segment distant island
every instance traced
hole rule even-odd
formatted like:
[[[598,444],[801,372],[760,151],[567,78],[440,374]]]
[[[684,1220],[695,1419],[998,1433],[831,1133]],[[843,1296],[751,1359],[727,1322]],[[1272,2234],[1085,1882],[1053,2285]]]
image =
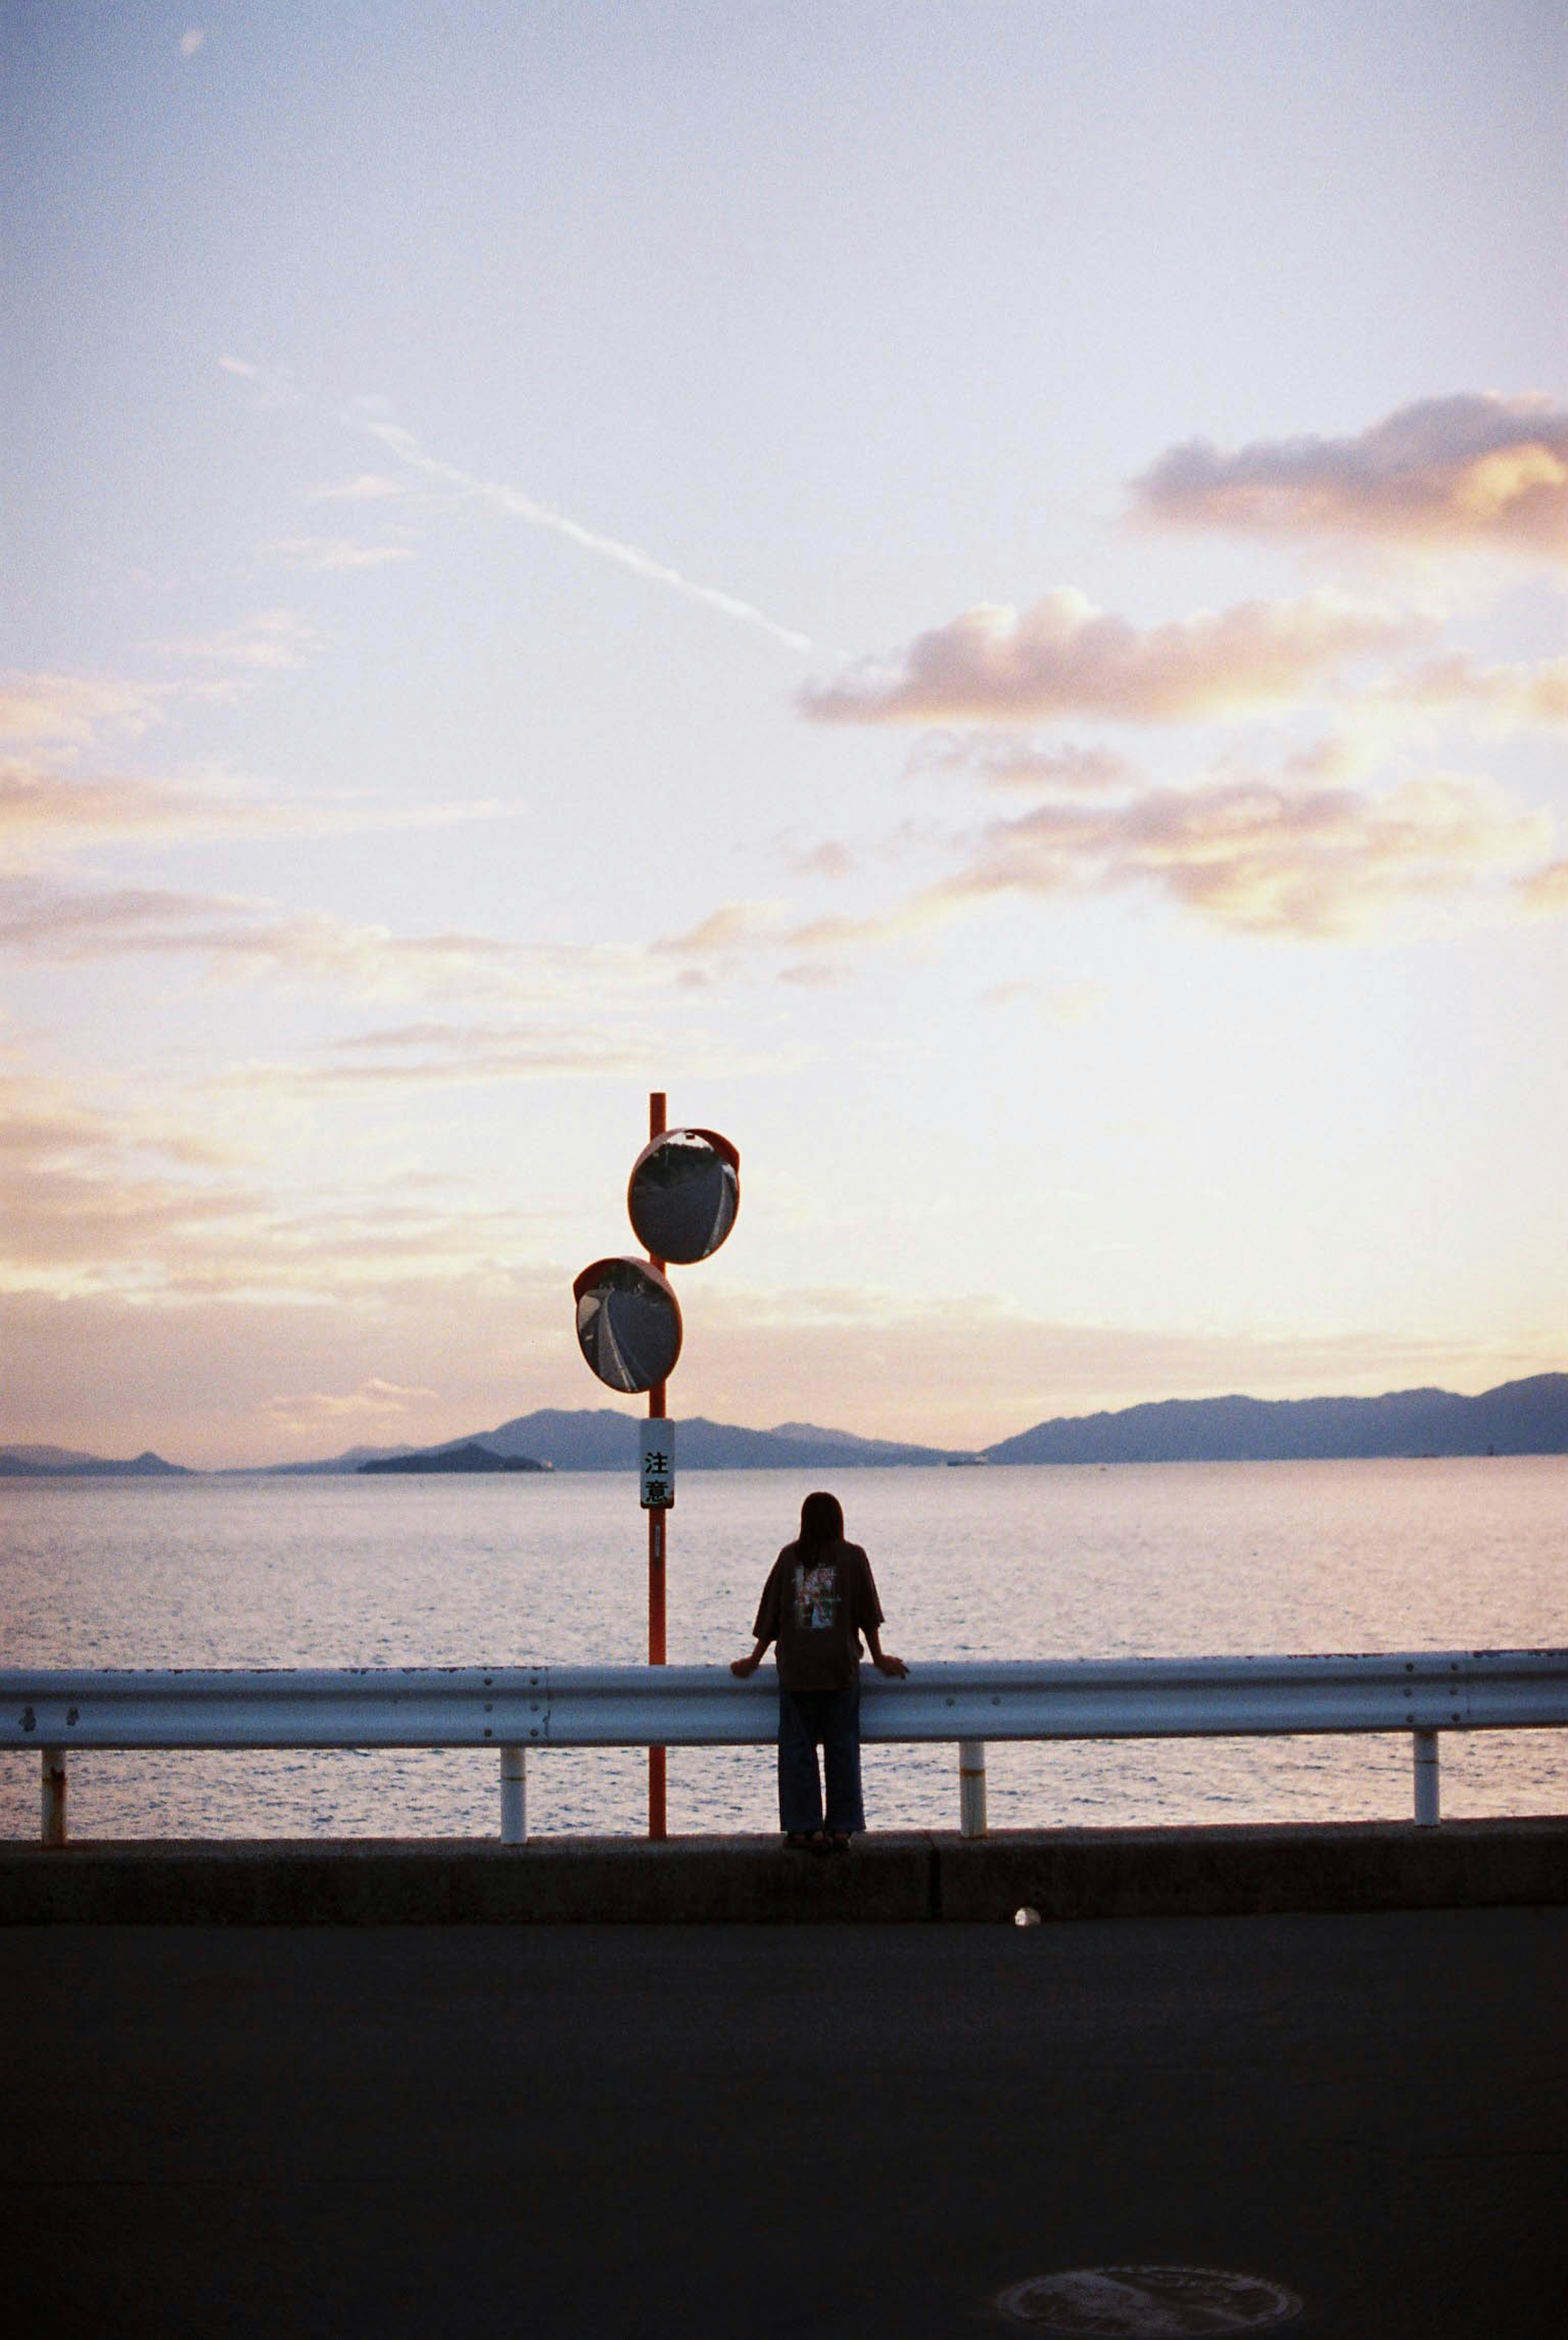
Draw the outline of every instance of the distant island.
[[[1266,1402],[1242,1396],[1154,1403],[1081,1418],[1052,1420],[986,1450],[991,1462],[1136,1462],[1175,1461],[1247,1461],[1506,1455],[1568,1452],[1568,1373],[1514,1381],[1472,1398],[1428,1387],[1369,1398],[1335,1397]]]
[[[1256,1462],[1568,1453],[1568,1373],[1552,1373],[1512,1382],[1471,1398],[1428,1387],[1376,1396],[1262,1401],[1241,1395],[1156,1403],[1084,1416],[1053,1418],[982,1451],[884,1441],[797,1422],[756,1430],[692,1416],[674,1423],[678,1469],[789,1469],[820,1473],[865,1467],[931,1467],[953,1463],[1096,1465],[1183,1462]],[[268,1465],[266,1475],[517,1471],[636,1471],[640,1434],[636,1415],[606,1407],[577,1410],[542,1409],[425,1449],[355,1447],[327,1460]],[[0,1477],[193,1476],[151,1452],[120,1463],[54,1446],[0,1446]]]
[[[0,1476],[34,1478],[91,1477],[186,1477],[196,1475],[183,1466],[172,1463],[150,1450],[126,1461],[112,1460],[48,1445],[23,1445],[0,1448]]]
[[[383,1457],[359,1463],[359,1473],[495,1473],[541,1472],[551,1467],[531,1457],[521,1455],[503,1455],[477,1442],[468,1442],[456,1446]]]
[[[579,1410],[543,1409],[427,1450],[355,1448],[326,1462],[271,1466],[275,1474],[378,1472],[391,1468],[481,1468],[482,1464],[442,1464],[441,1456],[476,1448],[497,1457],[521,1457],[557,1472],[637,1470],[639,1463],[638,1417],[606,1407]],[[828,1471],[852,1467],[944,1464],[949,1449],[865,1438],[806,1423],[786,1423],[767,1431],[729,1425],[695,1415],[676,1421],[678,1469],[797,1468]]]
[[[874,1440],[797,1422],[759,1431],[719,1423],[700,1416],[676,1421],[677,1470],[784,1468],[827,1472],[861,1467],[1033,1463],[1087,1464],[1189,1461],[1254,1461],[1568,1453],[1568,1373],[1552,1373],[1508,1383],[1473,1398],[1428,1388],[1371,1398],[1334,1397],[1269,1402],[1241,1396],[1157,1403],[1087,1416],[1053,1419],[981,1451]],[[637,1418],[603,1407],[573,1412],[541,1409],[470,1438],[500,1454],[528,1453],[561,1471],[632,1470],[638,1466]]]

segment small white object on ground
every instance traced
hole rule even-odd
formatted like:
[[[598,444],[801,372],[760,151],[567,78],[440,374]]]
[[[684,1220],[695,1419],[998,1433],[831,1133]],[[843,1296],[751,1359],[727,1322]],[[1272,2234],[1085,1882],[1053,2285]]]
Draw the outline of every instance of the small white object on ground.
[[[1038,1926],[1041,1922],[1040,1913],[1037,1909],[1025,1905],[1015,1911],[1014,1922],[1017,1927],[1027,1927]]]
[[[995,2304],[1007,2317],[1062,2335],[1081,2335],[1084,2340],[1163,2340],[1260,2330],[1293,2318],[1303,2311],[1303,2299],[1281,2283],[1254,2275],[1201,2267],[1123,2266],[1074,2270],[1026,2281],[1003,2293]]]

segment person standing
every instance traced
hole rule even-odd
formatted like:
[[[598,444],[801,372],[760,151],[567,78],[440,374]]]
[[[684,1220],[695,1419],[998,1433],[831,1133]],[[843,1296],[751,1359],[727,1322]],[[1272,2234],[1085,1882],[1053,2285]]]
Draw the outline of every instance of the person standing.
[[[730,1667],[742,1679],[755,1672],[770,1643],[776,1643],[779,1693],[778,1772],[780,1826],[789,1848],[847,1851],[851,1834],[865,1829],[860,1778],[859,1675],[862,1634],[878,1672],[903,1679],[908,1671],[902,1660],[882,1651],[878,1638],[884,1617],[866,1551],[845,1539],[842,1508],[831,1493],[813,1492],[803,1502],[799,1538],[780,1551],[765,1584],[754,1626],[755,1648]],[[821,1744],[826,1778],[826,1812],[816,1756]]]

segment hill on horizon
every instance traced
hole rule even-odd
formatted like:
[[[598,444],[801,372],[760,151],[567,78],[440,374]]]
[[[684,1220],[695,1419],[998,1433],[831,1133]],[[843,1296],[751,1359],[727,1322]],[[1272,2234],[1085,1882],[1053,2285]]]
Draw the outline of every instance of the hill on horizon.
[[[941,1463],[948,1450],[859,1437],[800,1423],[763,1430],[720,1423],[700,1415],[675,1418],[677,1470],[717,1468],[838,1468]],[[475,1433],[479,1443],[504,1454],[526,1453],[560,1470],[620,1470],[639,1467],[639,1418],[609,1407],[581,1412],[545,1409],[502,1423],[492,1431]]]
[[[1568,1453],[1568,1373],[1549,1373],[1507,1383],[1471,1398],[1430,1386],[1374,1396],[1267,1401],[1240,1395],[1155,1402],[1085,1416],[1052,1418],[979,1452],[875,1439],[799,1421],[759,1430],[702,1417],[675,1418],[678,1469],[918,1467],[978,1460],[993,1464],[1360,1459]],[[351,1473],[402,1458],[448,1455],[471,1446],[561,1471],[634,1471],[638,1465],[640,1416],[602,1406],[596,1409],[541,1409],[426,1448],[353,1446],[335,1457],[261,1466],[261,1475]],[[0,1477],[196,1475],[151,1452],[117,1462],[58,1446],[0,1445]]]
[[[474,1441],[459,1444],[363,1461],[356,1467],[361,1474],[542,1473],[551,1467],[528,1455],[501,1455],[495,1449]]]
[[[1505,1383],[1473,1398],[1426,1387],[1369,1398],[1338,1397],[1265,1401],[1237,1395],[1205,1400],[1172,1400],[1083,1417],[1053,1419],[986,1450],[989,1462],[1087,1463],[1175,1461],[1250,1461],[1568,1453],[1568,1374],[1558,1372]]]
[[[595,1409],[543,1409],[422,1449],[407,1444],[384,1447],[355,1446],[332,1458],[263,1466],[266,1475],[349,1473],[416,1455],[442,1455],[474,1444],[504,1457],[527,1457],[557,1471],[615,1471],[638,1469],[640,1417],[608,1406]],[[953,1450],[870,1438],[799,1422],[760,1430],[693,1416],[675,1418],[679,1468],[839,1468],[934,1465],[946,1462]]]
[[[197,1475],[184,1466],[170,1462],[149,1449],[129,1460],[104,1459],[77,1451],[45,1445],[12,1445],[0,1448],[0,1476],[36,1478],[88,1477],[153,1477]]]
[[[1334,1397],[1270,1401],[1242,1396],[1156,1402],[1084,1417],[1057,1417],[979,1452],[987,1463],[1349,1459],[1423,1455],[1568,1452],[1568,1373],[1549,1373],[1502,1385],[1474,1398],[1427,1387],[1367,1398]],[[872,1439],[796,1421],[763,1431],[695,1417],[676,1419],[677,1469],[918,1467],[971,1459],[975,1451]],[[528,1454],[561,1471],[636,1469],[639,1417],[604,1407],[581,1410],[543,1409],[446,1444],[478,1443],[501,1454]]]

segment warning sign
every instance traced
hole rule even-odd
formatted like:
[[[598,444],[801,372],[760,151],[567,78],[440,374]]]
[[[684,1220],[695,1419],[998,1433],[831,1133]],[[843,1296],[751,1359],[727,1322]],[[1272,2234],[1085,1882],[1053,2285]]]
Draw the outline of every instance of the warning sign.
[[[669,1509],[674,1505],[674,1424],[668,1420],[650,1418],[640,1423],[640,1502],[643,1509]]]

